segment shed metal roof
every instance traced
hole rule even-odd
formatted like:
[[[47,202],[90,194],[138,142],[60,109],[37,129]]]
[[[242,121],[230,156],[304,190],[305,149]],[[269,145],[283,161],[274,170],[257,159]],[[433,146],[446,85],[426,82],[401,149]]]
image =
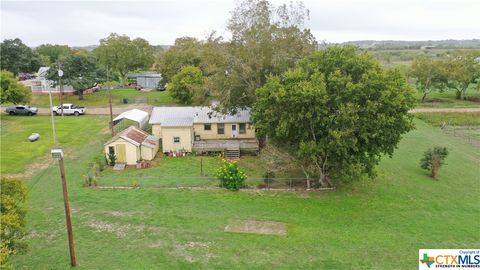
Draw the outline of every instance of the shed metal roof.
[[[103,145],[107,145],[115,141],[120,138],[121,138],[131,143],[136,146],[144,145],[145,146],[150,148],[154,148],[158,143],[158,138],[152,135],[148,134],[148,133],[133,126],[131,126],[117,134]]]
[[[128,119],[139,123],[140,128],[141,127],[148,122],[148,112],[143,111],[138,109],[134,109],[123,112],[112,120],[115,122],[119,121],[123,119]]]

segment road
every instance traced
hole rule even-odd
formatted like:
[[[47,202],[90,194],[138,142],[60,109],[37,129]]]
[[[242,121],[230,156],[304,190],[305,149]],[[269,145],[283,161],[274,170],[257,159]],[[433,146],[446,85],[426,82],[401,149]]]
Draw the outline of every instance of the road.
[[[114,115],[117,115],[128,110],[135,109],[139,109],[151,113],[153,106],[151,106],[147,104],[128,104],[130,105],[120,106],[113,106],[112,109]],[[91,115],[109,115],[110,113],[109,107],[87,107],[87,111],[86,114]],[[49,114],[50,112],[49,108],[38,108],[38,114]]]
[[[480,108],[417,108],[410,110],[410,113],[432,113],[453,112],[459,112],[463,113],[476,112],[480,112]],[[146,111],[151,113],[153,106],[146,104],[127,104],[129,105],[113,106],[112,110],[114,115],[117,115],[128,110],[134,109],[138,109]],[[87,107],[87,114],[92,115],[109,115],[109,107]],[[39,108],[38,114],[49,114],[49,108]],[[3,107],[0,108],[2,112],[6,109]]]

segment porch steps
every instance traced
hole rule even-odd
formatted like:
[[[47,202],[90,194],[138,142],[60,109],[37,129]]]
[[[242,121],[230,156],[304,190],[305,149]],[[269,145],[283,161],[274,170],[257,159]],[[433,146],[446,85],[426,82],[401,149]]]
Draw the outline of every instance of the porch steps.
[[[240,158],[240,149],[238,148],[229,148],[225,149],[225,158],[231,160],[239,160]]]
[[[114,168],[113,166],[113,170],[124,170],[126,166],[126,163],[115,163]]]

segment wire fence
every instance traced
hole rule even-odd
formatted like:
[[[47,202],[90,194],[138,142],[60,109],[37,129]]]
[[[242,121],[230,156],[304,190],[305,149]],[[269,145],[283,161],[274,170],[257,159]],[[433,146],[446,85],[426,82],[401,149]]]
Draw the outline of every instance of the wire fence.
[[[145,188],[160,189],[221,189],[223,188],[220,181],[216,177],[208,176],[132,176],[126,177],[120,176],[114,176],[110,177],[101,177],[97,178],[98,188],[121,189]],[[246,178],[243,189],[260,190],[289,190],[293,191],[298,190],[307,190],[307,179],[301,178]],[[329,188],[326,189],[317,187],[313,189],[319,191],[326,190],[334,190]]]
[[[476,147],[480,147],[480,126],[455,126],[446,124],[441,127],[442,131],[448,134],[458,138]]]

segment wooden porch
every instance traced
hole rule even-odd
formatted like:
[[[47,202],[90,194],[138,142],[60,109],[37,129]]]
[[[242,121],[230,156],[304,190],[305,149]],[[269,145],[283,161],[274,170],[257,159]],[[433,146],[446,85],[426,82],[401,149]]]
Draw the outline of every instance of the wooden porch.
[[[234,149],[252,151],[259,151],[259,145],[257,139],[231,139],[229,140],[204,140],[194,141],[193,146],[193,151],[202,153],[203,152],[209,152],[224,151],[228,149]]]

